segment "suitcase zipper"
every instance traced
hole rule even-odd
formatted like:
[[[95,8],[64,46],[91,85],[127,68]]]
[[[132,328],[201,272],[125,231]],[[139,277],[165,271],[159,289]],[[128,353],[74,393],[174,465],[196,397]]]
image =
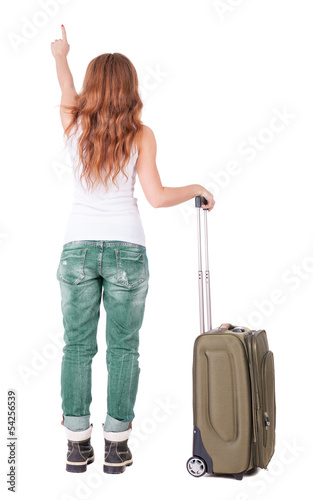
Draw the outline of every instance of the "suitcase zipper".
[[[246,335],[250,338],[250,342],[248,342],[249,349],[248,350],[249,354],[249,358],[250,371],[252,376],[251,385],[252,385],[251,389],[253,392],[255,399],[252,403],[253,409],[253,440],[255,444],[254,447],[254,458],[255,466],[259,466],[261,463],[261,455],[260,436],[258,430],[258,415],[257,413],[260,408],[260,398],[257,377],[255,370],[254,341],[255,330],[250,330]],[[258,448],[258,455],[259,463],[257,463],[256,456],[257,453],[256,448]]]
[[[248,360],[250,376],[251,384],[251,393],[252,399],[251,403],[252,411],[252,417],[253,439],[253,460],[255,466],[256,464],[256,457],[257,435],[256,423],[255,412],[255,393],[253,389],[254,383],[254,373],[252,361],[252,353],[251,342],[254,331],[248,331],[246,334],[246,342],[248,354]]]
[[[263,407],[264,425],[265,433],[263,429],[263,446],[266,447],[267,445],[267,431],[270,425],[270,421],[267,411],[268,413],[267,396],[267,390],[266,369],[266,362],[269,357],[273,355],[272,351],[268,350],[265,354],[262,361],[262,375],[263,395],[262,393],[263,401]]]
[[[263,401],[264,421],[264,425],[265,431],[267,431],[268,428],[270,424],[268,416],[266,403],[267,399],[266,381],[265,378],[265,368],[266,364],[265,363],[266,357],[268,353],[266,353],[263,359],[262,368],[262,374],[263,394]],[[263,446],[266,447],[267,441],[267,433],[263,431]]]
[[[259,467],[263,466],[262,465],[262,459],[261,452],[262,454],[261,444],[262,446],[261,439],[261,429],[259,429],[259,417],[258,412],[261,408],[260,395],[258,380],[258,373],[255,378],[257,395],[257,417],[256,415],[257,423],[257,437],[258,441],[259,461]],[[256,359],[254,356],[254,365],[257,370],[256,363]],[[256,346],[254,345],[252,349],[253,354],[254,353]],[[262,331],[263,330],[258,330],[257,334],[258,333]],[[255,345],[256,341],[254,341]]]

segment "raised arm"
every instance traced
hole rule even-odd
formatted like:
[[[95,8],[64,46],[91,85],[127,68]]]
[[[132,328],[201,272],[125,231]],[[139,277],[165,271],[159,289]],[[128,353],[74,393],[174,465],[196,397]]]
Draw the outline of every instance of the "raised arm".
[[[57,75],[60,86],[62,92],[60,112],[62,124],[64,129],[65,130],[69,123],[70,119],[69,113],[66,112],[62,105],[73,105],[75,96],[77,93],[74,84],[73,77],[68,65],[67,56],[70,49],[70,46],[67,41],[65,28],[62,24],[61,28],[62,32],[62,38],[51,43],[51,50],[56,62]]]
[[[60,86],[62,90],[67,87],[74,87],[73,77],[69,68],[67,60],[67,56],[70,50],[70,46],[67,41],[66,31],[64,26],[62,24],[61,28],[62,32],[62,39],[57,40],[51,43],[51,50],[56,62],[57,75]]]
[[[198,184],[194,184],[180,187],[166,187],[162,185],[159,173],[156,164],[156,153],[157,149],[155,137],[152,130],[148,127],[144,125],[144,129],[141,142],[139,147],[137,163],[137,171],[138,177],[147,201],[155,208],[168,207],[180,204],[193,198],[200,195],[205,197],[208,202],[208,206],[202,205],[202,208],[209,208],[209,211],[214,207],[215,203],[213,195],[202,186]]]

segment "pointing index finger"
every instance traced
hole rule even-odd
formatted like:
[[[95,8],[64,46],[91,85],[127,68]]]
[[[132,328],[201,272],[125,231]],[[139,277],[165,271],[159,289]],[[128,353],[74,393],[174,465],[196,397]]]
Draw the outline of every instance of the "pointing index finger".
[[[62,35],[62,39],[67,42],[67,38],[65,29],[64,25],[61,25]]]

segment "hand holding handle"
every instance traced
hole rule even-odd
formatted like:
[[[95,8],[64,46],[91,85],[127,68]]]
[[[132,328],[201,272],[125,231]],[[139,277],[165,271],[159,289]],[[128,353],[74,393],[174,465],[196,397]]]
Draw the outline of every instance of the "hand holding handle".
[[[208,205],[208,201],[202,196],[196,196],[195,199],[195,207],[197,208],[201,208],[202,205]]]
[[[213,196],[211,193],[207,192],[208,193],[207,198],[203,196],[196,196],[195,199],[195,207],[197,208],[201,208],[205,210],[209,210],[210,211],[214,207],[215,203]]]

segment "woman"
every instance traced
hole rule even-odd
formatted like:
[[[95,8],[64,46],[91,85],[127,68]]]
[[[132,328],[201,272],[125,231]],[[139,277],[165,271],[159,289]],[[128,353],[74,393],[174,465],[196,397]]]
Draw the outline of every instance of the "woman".
[[[201,207],[212,209],[215,203],[212,194],[199,184],[180,187],[163,187],[156,165],[156,142],[152,130],[141,123],[141,112],[143,105],[138,92],[137,72],[127,57],[118,53],[100,55],[92,60],[87,68],[81,93],[77,94],[67,60],[69,49],[65,29],[62,24],[62,39],[52,42],[51,49],[56,62],[57,75],[62,92],[60,115],[74,167],[74,200],[67,226],[57,274],[61,290],[64,331],[64,343],[61,373],[62,420],[68,440],[66,471],[82,473],[95,458],[90,441],[92,426],[90,422],[91,385],[91,363],[97,349],[96,335],[100,309],[101,293],[106,313],[106,358],[108,374],[107,393],[107,414],[103,429],[105,445],[104,473],[121,473],[132,463],[132,456],[127,444],[131,431],[140,370],[138,363],[139,332],[143,320],[146,296],[148,291],[149,270],[144,234],[136,199],[132,196],[137,172],[146,199],[154,207],[168,207],[182,203],[198,195],[204,196],[209,204]]]

